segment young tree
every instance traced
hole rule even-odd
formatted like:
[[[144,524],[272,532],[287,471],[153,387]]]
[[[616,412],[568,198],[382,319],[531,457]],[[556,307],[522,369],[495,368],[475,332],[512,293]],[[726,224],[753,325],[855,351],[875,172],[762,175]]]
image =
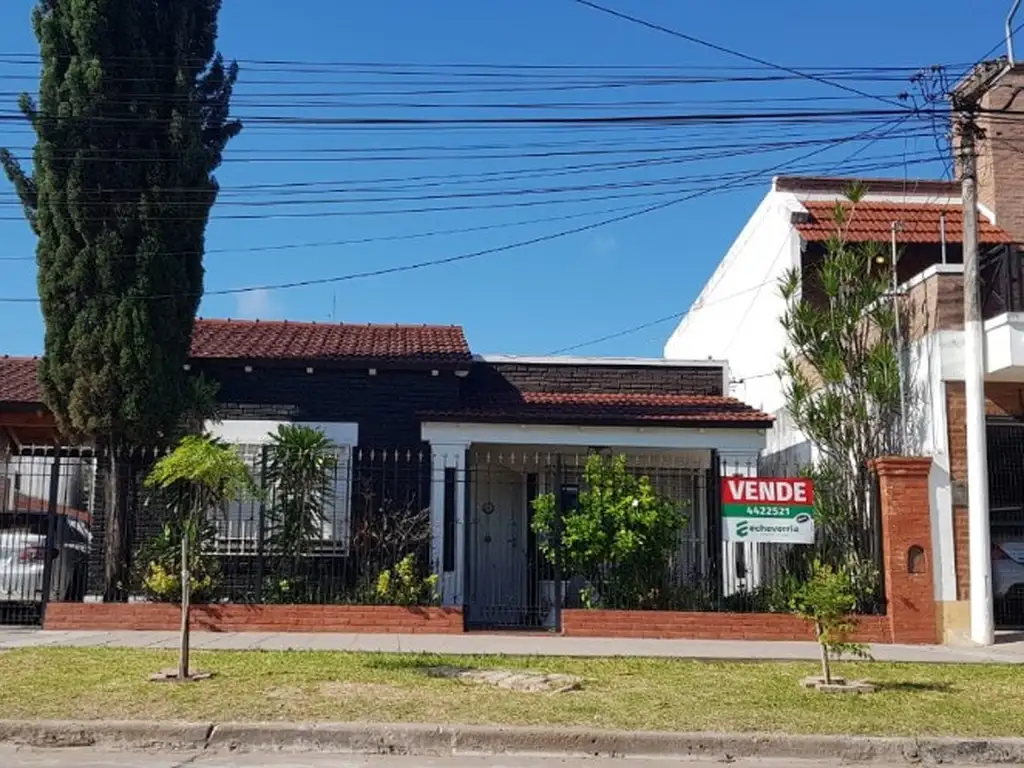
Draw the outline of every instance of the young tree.
[[[811,566],[811,577],[796,592],[791,601],[791,609],[795,615],[810,620],[814,625],[819,646],[822,669],[822,681],[826,686],[833,683],[831,660],[838,660],[845,654],[863,658],[870,658],[865,646],[848,641],[848,635],[856,628],[856,619],[852,616],[857,601],[852,580],[849,573],[842,568],[836,569],[815,559]]]
[[[553,493],[539,495],[533,502],[533,529],[541,539],[541,550],[550,563],[562,565],[566,577],[574,573],[590,582],[583,597],[586,604],[594,601],[594,589],[600,590],[599,600],[607,607],[638,608],[657,601],[665,584],[665,576],[671,556],[679,544],[679,534],[687,519],[675,502],[658,493],[648,477],[629,472],[624,455],[608,458],[595,454],[587,458],[582,485],[575,508],[560,511]]]
[[[123,599],[128,565],[126,546],[128,465],[133,447],[170,439],[182,415],[186,393],[184,374],[193,322],[203,289],[204,231],[219,188],[211,173],[220,165],[224,147],[242,126],[227,115],[238,67],[225,65],[215,48],[220,0],[39,0],[31,17],[43,61],[38,99],[22,94],[19,105],[37,137],[30,176],[7,149],[0,151],[0,160],[23,205],[28,222],[37,236],[38,286],[45,325],[45,352],[40,374],[44,398],[65,433],[95,440],[111,463],[106,487],[105,598]]]
[[[192,549],[198,546],[200,529],[207,521],[210,514],[220,511],[228,501],[238,497],[244,492],[256,492],[255,487],[245,462],[235,448],[218,444],[207,437],[185,436],[175,450],[158,461],[146,479],[146,486],[160,489],[170,496],[181,527],[181,631],[178,679],[183,680],[189,678],[189,628]]]
[[[861,599],[873,592],[877,573],[873,563],[862,556],[870,493],[869,461],[883,455],[901,452],[900,374],[895,311],[889,295],[891,260],[885,244],[849,241],[846,234],[865,190],[850,188],[847,201],[836,205],[833,216],[836,233],[828,240],[818,272],[791,270],[782,280],[780,290],[788,306],[781,320],[789,338],[779,374],[783,381],[787,408],[794,424],[820,453],[812,472],[816,486],[816,522],[821,530],[816,554],[825,562],[848,571]]]

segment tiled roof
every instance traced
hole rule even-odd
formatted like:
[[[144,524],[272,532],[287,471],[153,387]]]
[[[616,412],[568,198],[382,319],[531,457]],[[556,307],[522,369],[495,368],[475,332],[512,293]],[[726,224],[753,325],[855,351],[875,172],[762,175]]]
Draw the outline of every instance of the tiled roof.
[[[282,321],[253,321],[198,319],[194,328],[191,353],[194,358],[273,360],[295,359],[306,360],[324,360],[395,361],[449,364],[470,363],[471,355],[462,328],[454,326],[374,325],[334,324]]]
[[[596,424],[617,425],[627,424],[728,426],[735,424],[746,426],[769,426],[774,418],[730,397],[685,395],[562,393],[524,392],[516,396],[480,398],[456,410],[422,413],[421,417],[443,421],[490,421],[500,423],[530,422],[535,423]]]
[[[938,243],[942,241],[941,218],[945,216],[946,241],[952,243],[963,241],[962,212],[958,207],[935,204],[860,202],[855,205],[844,203],[848,218],[843,226],[845,238],[848,242],[877,241],[887,243],[891,238],[891,229],[893,221],[902,222],[902,229],[897,232],[897,243]],[[807,201],[802,203],[809,213],[808,220],[794,225],[806,241],[824,242],[837,233],[833,214],[835,202]],[[1014,242],[1011,235],[979,216],[979,240],[982,244],[993,245]]]
[[[30,496],[20,493],[15,493],[13,499],[13,506],[9,511],[0,506],[0,513],[9,512],[14,515],[23,514],[42,514],[48,512],[48,500]],[[58,504],[55,510],[57,515],[65,516],[71,519],[78,520],[86,524],[91,523],[91,516],[88,511],[64,505]]]
[[[191,350],[192,358],[267,360],[347,360],[365,362],[396,362],[468,366],[471,361],[471,353],[461,328],[453,326],[427,326],[328,324],[282,321],[273,322],[208,319],[196,319]],[[0,357],[0,402],[17,403],[37,403],[42,400],[37,377],[38,358]]]
[[[25,357],[15,357],[1,356],[0,361],[0,402],[17,403],[38,403],[41,399],[41,395],[38,380],[38,359]]]

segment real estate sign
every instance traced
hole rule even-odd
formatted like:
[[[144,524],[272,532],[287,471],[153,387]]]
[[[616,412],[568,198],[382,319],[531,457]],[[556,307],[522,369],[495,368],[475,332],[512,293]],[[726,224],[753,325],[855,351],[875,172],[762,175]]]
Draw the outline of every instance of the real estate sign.
[[[723,477],[721,491],[724,517],[723,536],[726,541],[758,543],[814,543],[814,522],[813,515],[814,493],[812,481],[804,478],[737,477]]]

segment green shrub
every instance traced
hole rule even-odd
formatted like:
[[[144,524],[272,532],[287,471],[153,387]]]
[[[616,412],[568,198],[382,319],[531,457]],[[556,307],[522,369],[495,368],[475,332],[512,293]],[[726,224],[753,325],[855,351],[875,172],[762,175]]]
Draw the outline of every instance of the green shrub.
[[[165,522],[160,533],[151,539],[143,549],[140,560],[143,565],[139,577],[140,586],[145,596],[152,601],[177,603],[181,602],[181,550],[182,528],[179,521]],[[197,602],[206,602],[214,598],[220,583],[219,561],[208,553],[216,536],[216,529],[210,522],[200,525],[198,532],[198,546],[190,547],[189,558],[189,568],[191,576],[191,598]]]
[[[551,564],[561,564],[565,577],[581,575],[590,583],[580,593],[586,607],[655,608],[665,602],[669,564],[679,545],[679,535],[687,520],[675,503],[657,493],[648,477],[635,475],[627,468],[625,456],[608,459],[594,453],[586,462],[582,486],[575,508],[559,511],[555,494],[541,494],[533,502],[533,528],[538,537],[542,553]]]
[[[438,577],[435,573],[423,578],[419,573],[415,555],[409,553],[393,568],[382,570],[377,578],[375,586],[375,598],[381,603],[393,605],[418,605],[433,604],[438,601]]]

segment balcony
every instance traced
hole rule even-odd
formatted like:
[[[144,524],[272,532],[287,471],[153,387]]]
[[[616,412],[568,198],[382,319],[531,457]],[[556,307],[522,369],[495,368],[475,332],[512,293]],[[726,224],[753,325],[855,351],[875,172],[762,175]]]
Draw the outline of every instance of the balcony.
[[[985,331],[986,359],[986,371],[989,378],[999,380],[1024,381],[1024,254],[1014,246],[1002,246],[983,253],[980,263],[981,299]]]
[[[963,263],[933,263],[923,267],[919,273],[904,278],[899,290],[904,294],[904,316],[907,321],[908,341],[917,340],[937,331],[963,330]],[[997,320],[1019,313],[1024,314],[1024,254],[1011,246],[999,246],[983,249],[979,263],[981,289],[982,315],[987,327],[1002,324]]]

